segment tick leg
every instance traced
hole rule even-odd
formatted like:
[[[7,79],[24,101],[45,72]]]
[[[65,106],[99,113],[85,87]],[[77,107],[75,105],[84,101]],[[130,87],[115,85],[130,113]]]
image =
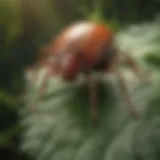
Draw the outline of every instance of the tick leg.
[[[51,69],[53,68],[48,68],[47,73],[46,71],[46,75],[45,75],[40,88],[39,93],[35,102],[31,107],[31,110],[34,111],[36,106],[37,106],[37,104],[41,98],[43,94],[44,93],[46,88],[47,88],[48,80],[51,76],[55,75],[55,72]]]
[[[37,82],[37,81],[39,77],[39,69],[42,68],[51,68],[52,67],[50,63],[49,62],[45,62],[45,60],[42,64],[42,62],[38,64],[35,64],[35,65],[31,67],[26,69],[26,71],[31,73],[31,78],[30,79],[31,83],[33,83]]]
[[[126,64],[132,68],[136,76],[137,77],[142,81],[148,83],[150,80],[150,73],[149,71],[145,71],[140,67],[138,63],[134,58],[129,55],[125,53],[120,53],[121,55],[121,62],[122,64]]]
[[[91,115],[94,125],[96,125],[99,119],[99,115],[98,111],[97,100],[96,85],[96,83],[94,77],[91,75],[89,75],[88,78],[89,91],[90,105],[90,109]]]
[[[119,87],[121,92],[124,97],[126,104],[127,102],[128,107],[127,107],[130,113],[137,119],[139,118],[139,115],[135,108],[135,106],[134,106],[129,94],[128,87],[127,89],[126,83],[123,77],[120,72],[121,71],[115,70],[114,72],[117,78]]]
[[[30,72],[31,76],[30,80],[33,85],[36,81],[37,83],[39,72],[38,71],[38,67],[32,67],[34,68],[30,68],[25,71]]]
[[[124,78],[123,77],[120,71],[119,70],[119,66],[122,61],[120,60],[122,60],[120,56],[120,54],[116,54],[118,55],[112,58],[114,59],[111,59],[111,60],[109,71],[107,67],[107,72],[108,72],[115,75],[118,81],[118,85],[122,94],[123,97],[127,105],[127,109],[128,109],[130,114],[133,115],[137,120],[139,117],[139,116],[138,112],[137,112],[135,107],[131,99],[131,97],[129,93],[129,91],[127,87],[127,85]]]

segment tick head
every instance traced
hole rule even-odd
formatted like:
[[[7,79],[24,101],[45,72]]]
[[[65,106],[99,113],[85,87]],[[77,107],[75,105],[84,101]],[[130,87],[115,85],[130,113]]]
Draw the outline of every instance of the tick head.
[[[59,62],[60,66],[61,76],[62,74],[63,79],[64,79],[68,81],[74,80],[77,76],[80,70],[80,61],[79,57],[75,54],[69,53],[65,53],[67,54],[63,54],[65,55],[61,57]]]

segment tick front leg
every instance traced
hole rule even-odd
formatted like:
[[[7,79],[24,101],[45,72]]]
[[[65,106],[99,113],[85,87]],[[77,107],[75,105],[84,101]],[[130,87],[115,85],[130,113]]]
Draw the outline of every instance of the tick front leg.
[[[118,53],[117,56],[113,57],[109,70],[107,70],[107,72],[109,71],[111,73],[115,75],[118,81],[118,85],[122,94],[123,97],[127,105],[127,109],[129,110],[129,113],[137,119],[139,118],[139,116],[138,112],[137,112],[133,102],[132,101],[131,97],[129,93],[129,91],[127,87],[127,85],[124,78],[123,77],[120,71],[119,70],[119,66],[121,62],[121,58],[120,60],[121,56],[120,58]]]
[[[32,83],[30,84],[35,84],[33,83],[37,82],[39,73],[38,70],[40,69],[38,67],[32,66],[32,67],[25,69],[25,73],[26,72],[30,73],[30,80],[28,80]]]
[[[44,78],[40,87],[39,93],[36,100],[34,104],[31,105],[31,111],[34,111],[35,109],[35,108],[40,100],[42,96],[45,91],[46,87],[47,89],[48,80],[51,76],[55,75],[55,73],[52,68],[46,68],[48,69],[46,73],[46,75],[44,75]]]
[[[128,107],[127,107],[129,111],[131,114],[132,115],[137,119],[139,118],[139,115],[135,108],[134,104],[133,103],[129,94],[128,87],[127,89],[126,83],[123,77],[120,72],[121,71],[115,70],[114,72],[117,78],[119,87],[121,92],[124,97],[126,104],[127,102]]]
[[[38,62],[40,63],[34,65],[34,66],[31,67],[26,69],[27,72],[30,72],[31,76],[30,80],[32,84],[34,84],[38,81],[39,75],[39,71],[41,68],[45,68],[48,69],[49,67],[49,71],[52,67],[52,64],[48,63],[50,62],[43,61],[45,62],[40,62],[42,63]]]
[[[96,83],[94,77],[91,75],[89,75],[88,78],[89,91],[90,105],[90,109],[92,120],[94,125],[97,125],[97,123],[99,119],[98,105],[97,102],[97,96]]]
[[[120,53],[121,55],[121,60],[120,58],[121,64],[126,64],[132,68],[136,76],[137,77],[142,81],[146,83],[150,82],[150,72],[148,71],[143,70],[135,59],[126,53]]]

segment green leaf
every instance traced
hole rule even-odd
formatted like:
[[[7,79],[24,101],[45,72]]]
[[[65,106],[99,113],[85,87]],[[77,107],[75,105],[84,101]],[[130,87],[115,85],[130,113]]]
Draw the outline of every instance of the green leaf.
[[[159,87],[156,94],[156,95],[152,101],[148,104],[148,108],[147,108],[145,116],[141,123],[141,124],[138,125],[134,134],[132,147],[133,149],[134,157],[141,159],[145,159],[152,160],[152,159],[157,160],[160,158],[159,151],[160,153],[160,116],[159,118],[160,113],[159,104],[160,104]]]

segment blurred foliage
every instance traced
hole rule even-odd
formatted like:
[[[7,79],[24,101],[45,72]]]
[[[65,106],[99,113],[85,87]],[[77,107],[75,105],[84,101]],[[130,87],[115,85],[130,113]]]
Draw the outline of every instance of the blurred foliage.
[[[118,23],[118,21],[113,19],[109,19],[109,17],[106,21],[105,18],[102,12],[102,8],[100,4],[98,5],[96,5],[96,6],[92,12],[86,13],[85,18],[86,16],[86,19],[94,21],[99,23],[103,23],[110,27],[110,29],[111,27],[113,31],[116,32],[120,29],[120,23]]]
[[[147,55],[146,53],[145,60],[153,67],[155,67],[159,69],[160,67],[160,55],[155,53],[148,53]]]
[[[1,75],[0,86],[0,148],[0,154],[4,156],[4,159],[27,159],[26,153],[22,153],[19,149],[19,145],[21,142],[21,135],[24,131],[24,126],[20,125],[21,121],[19,115],[20,108],[24,106],[25,101],[21,101],[20,97],[25,93],[26,85],[24,70],[35,62],[38,52],[41,46],[46,43],[58,33],[64,27],[74,21],[84,19],[88,19],[104,23],[112,28],[116,32],[120,31],[125,26],[129,24],[141,22],[144,20],[152,19],[159,10],[160,6],[160,0],[155,0],[151,1],[147,0],[127,0],[129,1],[121,0],[46,0],[0,0],[0,46],[1,50],[0,55],[0,71]],[[77,105],[77,111],[73,110],[71,113],[73,118],[75,112],[88,115],[86,110],[80,110],[82,109],[80,105],[86,105],[87,110],[87,101],[84,97],[84,102],[80,100]],[[158,54],[154,55],[148,55],[149,61],[158,65],[159,61]],[[111,133],[102,132],[102,137],[106,137],[105,133],[109,135],[104,145],[108,146],[109,144],[108,138],[117,131],[111,129]],[[100,144],[101,153],[104,152],[104,146]],[[103,94],[99,97],[102,98],[102,109],[103,107]],[[86,133],[90,123],[88,126],[80,125],[86,127]],[[81,142],[77,142],[77,146],[80,146]],[[76,96],[81,98],[81,93]],[[82,90],[76,93],[84,92],[83,88]],[[88,139],[92,137],[88,134]],[[100,154],[99,151],[94,154]],[[85,118],[83,122],[87,122]],[[74,103],[69,105],[74,106]]]
[[[50,79],[48,87],[44,96],[37,106],[35,113],[28,115],[27,109],[25,109],[22,115],[23,119],[22,124],[28,125],[28,128],[24,134],[22,149],[26,151],[36,159],[47,160],[76,160],[74,159],[83,160],[85,159],[90,160],[103,160],[108,159],[113,160],[133,160],[139,157],[144,160],[148,157],[148,160],[158,160],[159,142],[160,138],[159,129],[160,120],[159,115],[159,95],[160,88],[159,83],[160,77],[158,72],[154,74],[154,78],[150,85],[145,85],[138,82],[132,82],[131,86],[131,81],[125,72],[124,74],[132,94],[131,95],[137,110],[141,114],[141,118],[137,121],[132,118],[126,108],[125,102],[120,95],[114,78],[110,79],[101,75],[95,75],[98,86],[97,85],[98,104],[100,116],[100,121],[98,127],[94,128],[92,124],[89,107],[89,103],[88,86],[86,81],[80,81],[79,83],[65,84],[60,81],[59,78],[54,79]],[[28,95],[34,99],[35,99],[35,93],[31,90]],[[33,102],[30,99],[29,104]]]
[[[1,1],[0,4],[0,33],[1,37],[0,41],[1,51],[1,57],[0,59],[1,61],[10,57],[7,56],[11,56],[12,52],[10,51],[14,42],[19,34],[21,33],[20,15],[20,7],[18,1],[14,0],[11,4],[11,2],[7,0],[5,1]]]

